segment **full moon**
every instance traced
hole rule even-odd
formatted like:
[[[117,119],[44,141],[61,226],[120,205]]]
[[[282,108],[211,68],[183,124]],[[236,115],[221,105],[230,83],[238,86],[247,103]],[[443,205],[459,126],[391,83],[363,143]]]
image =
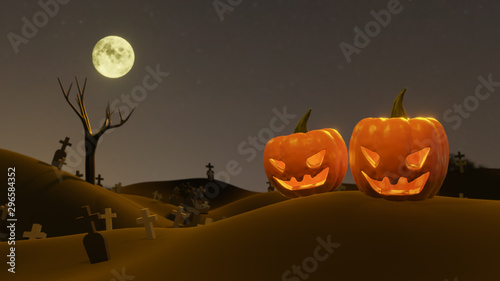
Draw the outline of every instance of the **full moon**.
[[[132,46],[123,38],[116,36],[107,36],[98,41],[92,52],[92,59],[94,66],[99,73],[108,78],[118,78],[123,76],[129,72],[133,66],[135,58],[135,55]]]

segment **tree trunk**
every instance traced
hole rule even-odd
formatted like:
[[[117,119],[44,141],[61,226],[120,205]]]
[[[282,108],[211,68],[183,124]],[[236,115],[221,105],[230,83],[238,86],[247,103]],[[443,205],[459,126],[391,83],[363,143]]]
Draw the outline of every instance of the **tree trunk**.
[[[97,144],[97,140],[95,137],[90,134],[86,133],[85,136],[86,151],[85,172],[85,177],[86,181],[90,183],[95,185],[95,155]]]

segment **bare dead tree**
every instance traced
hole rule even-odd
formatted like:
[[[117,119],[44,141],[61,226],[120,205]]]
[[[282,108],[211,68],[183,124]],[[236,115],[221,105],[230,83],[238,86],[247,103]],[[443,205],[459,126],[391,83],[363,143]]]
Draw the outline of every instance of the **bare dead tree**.
[[[120,110],[118,111],[120,119],[120,123],[112,125],[111,116],[114,112],[111,112],[109,102],[106,108],[105,116],[105,120],[100,129],[95,133],[93,133],[84,103],[84,96],[87,79],[86,78],[82,89],[80,86],[78,79],[75,77],[78,93],[76,99],[78,110],[69,99],[69,96],[73,83],[71,83],[67,92],[65,90],[59,78],[58,81],[64,96],[66,100],[78,116],[80,119],[83,125],[85,133],[85,145],[86,149],[85,164],[85,177],[86,181],[92,184],[95,184],[95,154],[98,141],[101,136],[109,129],[120,127],[127,122],[135,109],[135,107],[125,119]]]

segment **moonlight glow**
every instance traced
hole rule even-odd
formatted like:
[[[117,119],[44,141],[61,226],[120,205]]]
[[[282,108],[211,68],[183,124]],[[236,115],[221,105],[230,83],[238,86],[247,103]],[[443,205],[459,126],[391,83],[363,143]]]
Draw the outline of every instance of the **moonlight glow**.
[[[123,76],[129,72],[134,64],[135,56],[132,46],[123,38],[116,36],[108,36],[98,41],[93,50],[92,55],[93,63],[97,71],[107,78],[118,78]]]

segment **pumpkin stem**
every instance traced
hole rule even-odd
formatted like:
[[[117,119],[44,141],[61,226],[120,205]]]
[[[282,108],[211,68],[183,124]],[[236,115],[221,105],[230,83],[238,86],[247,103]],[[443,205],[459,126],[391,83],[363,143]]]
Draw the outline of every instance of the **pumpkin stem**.
[[[392,111],[390,117],[391,118],[397,118],[399,117],[408,118],[404,107],[403,104],[403,100],[406,89],[405,87],[398,95],[395,100],[393,104]]]
[[[306,133],[308,132],[307,123],[312,109],[309,109],[306,113],[299,121],[295,129],[294,133]]]

